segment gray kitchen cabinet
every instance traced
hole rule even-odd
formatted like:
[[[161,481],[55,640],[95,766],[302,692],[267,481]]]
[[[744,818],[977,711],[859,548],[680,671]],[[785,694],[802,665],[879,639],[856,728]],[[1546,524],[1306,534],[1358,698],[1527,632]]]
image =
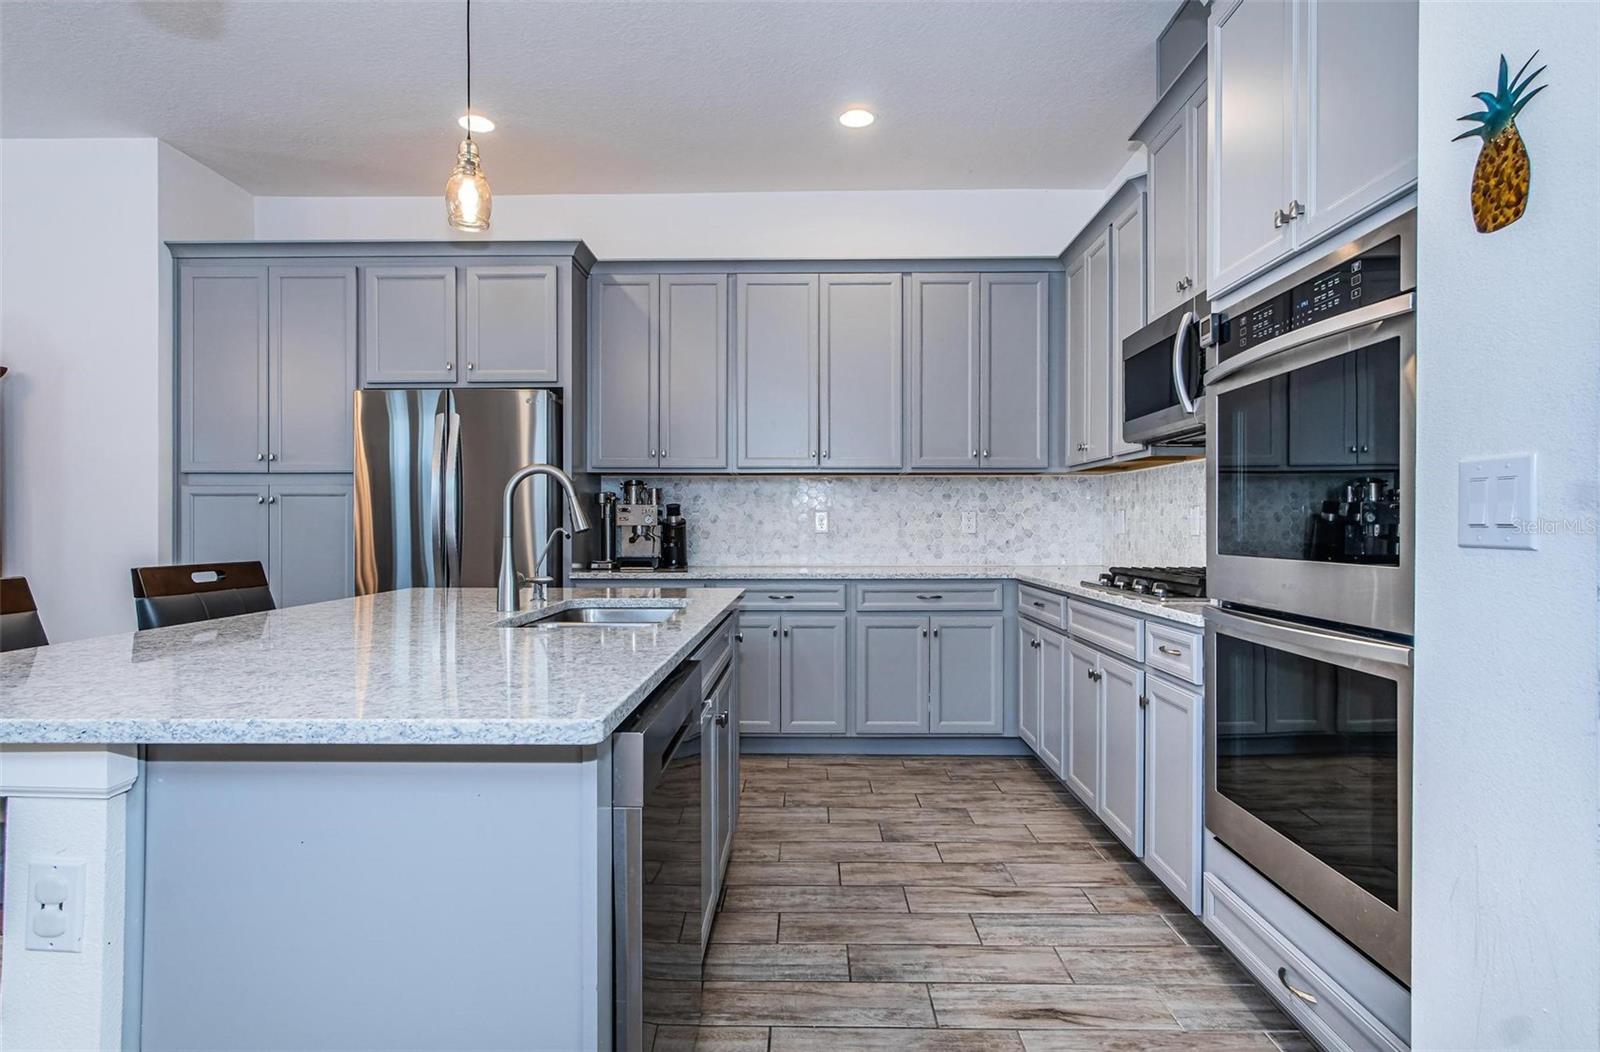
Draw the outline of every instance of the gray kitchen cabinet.
[[[1098,657],[1094,685],[1098,690],[1101,722],[1099,767],[1101,779],[1097,814],[1136,857],[1142,856],[1144,848],[1145,735],[1145,671],[1139,667],[1103,654]]]
[[[463,268],[465,285],[464,380],[469,383],[515,383],[538,384],[558,383],[560,376],[558,270],[553,264],[528,265],[476,265]]]
[[[1066,681],[1067,715],[1067,740],[1065,750],[1064,780],[1085,805],[1098,814],[1100,808],[1100,773],[1102,710],[1100,689],[1097,681],[1099,653],[1074,640],[1067,642]]]
[[[736,285],[737,393],[737,466],[756,469],[816,466],[819,461],[818,280],[815,274],[739,274]]]
[[[855,619],[855,651],[854,730],[861,734],[921,734],[929,731],[930,659],[932,644],[928,617],[910,614],[858,614]]]
[[[1158,675],[1147,675],[1145,690],[1146,699],[1145,754],[1144,863],[1180,901],[1196,914],[1201,910],[1202,828],[1203,697],[1200,688],[1179,685]]]
[[[732,839],[737,827],[741,784],[740,757],[740,717],[738,707],[738,686],[740,671],[737,648],[712,698],[717,715],[716,720],[720,759],[717,801],[718,855],[718,875],[724,875],[731,856]]]
[[[654,275],[606,275],[596,276],[591,283],[589,455],[592,470],[653,468],[659,464],[658,429],[659,398],[658,309],[659,278]]]
[[[780,712],[780,730],[786,734],[844,734],[846,730],[847,679],[846,664],[847,617],[842,614],[784,614],[781,621],[782,641],[781,661],[782,701]]]
[[[1076,351],[1070,362],[1069,398],[1070,402],[1068,463],[1085,464],[1110,457],[1110,383],[1111,369],[1112,247],[1108,225],[1089,244],[1084,254],[1081,268],[1069,271],[1069,280],[1082,288],[1072,290],[1069,299],[1080,311],[1078,324],[1083,328],[1069,342],[1069,354]]]
[[[896,470],[902,467],[902,283],[900,274],[827,274],[819,277],[820,329],[820,466],[837,469]]]
[[[1297,369],[1287,375],[1288,419],[1288,467],[1336,467],[1356,464],[1359,458],[1358,443],[1356,436],[1358,399],[1355,356],[1346,354]]]
[[[1151,319],[1162,316],[1204,289],[1206,114],[1206,91],[1202,84],[1149,142],[1148,243],[1148,312]]]
[[[657,412],[660,467],[674,469],[722,469],[727,467],[727,278],[723,274],[662,275],[659,287],[659,407]]]
[[[999,734],[1004,728],[1005,616],[998,614],[939,614],[929,618],[931,631],[929,729],[933,733],[956,734]]]
[[[740,613],[736,643],[739,676],[736,699],[740,732],[744,734],[776,734],[781,730],[782,666],[781,614],[745,611]]]
[[[1131,202],[1111,219],[1112,273],[1111,337],[1108,350],[1110,451],[1113,456],[1136,452],[1142,448],[1141,444],[1126,441],[1123,436],[1125,409],[1123,386],[1122,341],[1146,324],[1145,295],[1145,229],[1143,195],[1135,195]]]
[[[355,266],[273,266],[269,268],[269,413],[268,470],[275,472],[349,472],[353,470],[353,393],[357,385],[357,287]],[[209,388],[200,396],[208,400],[220,392]]]
[[[1087,436],[1090,430],[1086,394],[1091,384],[1089,345],[1089,274],[1086,254],[1079,254],[1069,259],[1067,274],[1067,365],[1068,379],[1066,395],[1068,444],[1066,458],[1069,466],[1086,462],[1089,445]]]
[[[209,562],[256,561],[270,568],[271,556],[270,517],[267,510],[268,480],[264,475],[237,482],[186,484],[182,486],[180,517],[180,558],[184,563]]]
[[[180,470],[187,472],[235,472],[263,470],[270,444],[269,423],[268,267],[224,264],[186,264],[180,269],[178,338],[179,342]]]
[[[1292,223],[1281,218],[1293,199],[1291,164],[1297,76],[1294,41],[1294,4],[1278,0],[1233,0],[1212,6],[1208,48],[1208,96],[1211,113],[1207,287],[1213,299],[1286,255],[1292,247]]]
[[[1041,470],[1049,464],[1049,275],[1042,273],[982,274],[981,287],[982,438],[980,464],[985,470]]]
[[[456,268],[452,266],[397,265],[363,267],[363,330],[361,336],[364,380],[370,384],[453,384],[457,378]]]
[[[1039,758],[1059,777],[1066,778],[1069,737],[1069,641],[1067,635],[1042,627],[1039,631],[1039,689],[1040,703]]]
[[[1018,727],[1019,736],[1037,755],[1040,750],[1040,649],[1040,627],[1023,618],[1019,621],[1018,642],[1018,696],[1019,700]]]
[[[910,321],[910,391],[911,447],[908,465],[915,471],[978,468],[981,454],[982,383],[980,321],[980,275],[973,273],[912,274]]]
[[[278,605],[289,606],[349,597],[354,594],[354,562],[353,487],[350,481],[272,481],[268,498],[270,546],[269,580]]]

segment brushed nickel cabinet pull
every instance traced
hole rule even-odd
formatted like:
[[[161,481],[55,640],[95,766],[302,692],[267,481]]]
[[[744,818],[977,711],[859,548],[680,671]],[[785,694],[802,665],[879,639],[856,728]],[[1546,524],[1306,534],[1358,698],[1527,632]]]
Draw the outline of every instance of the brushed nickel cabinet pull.
[[[1180,657],[1184,655],[1182,649],[1170,647],[1166,645],[1158,645],[1158,649],[1160,653],[1175,657]]]
[[[1314,994],[1296,987],[1289,982],[1286,968],[1280,967],[1278,971],[1278,978],[1285,989],[1298,999],[1313,1006],[1319,1004],[1319,1000]]]

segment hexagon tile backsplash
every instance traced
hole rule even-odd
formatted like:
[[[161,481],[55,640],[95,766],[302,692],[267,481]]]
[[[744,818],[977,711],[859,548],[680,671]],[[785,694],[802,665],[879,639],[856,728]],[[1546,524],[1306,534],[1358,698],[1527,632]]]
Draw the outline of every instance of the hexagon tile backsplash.
[[[663,487],[667,501],[681,504],[689,526],[690,565],[1029,564],[1108,564],[1203,565],[1204,462],[1194,461],[1112,475],[986,477],[934,476],[679,476],[651,479]],[[815,532],[814,513],[828,512],[828,533]],[[976,533],[961,531],[964,512],[976,513]],[[617,490],[620,477],[606,477],[604,487]]]

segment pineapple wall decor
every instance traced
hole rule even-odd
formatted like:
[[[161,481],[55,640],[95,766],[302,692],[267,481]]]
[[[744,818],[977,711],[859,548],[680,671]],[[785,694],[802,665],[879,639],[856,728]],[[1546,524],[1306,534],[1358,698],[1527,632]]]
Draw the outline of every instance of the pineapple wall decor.
[[[1452,142],[1478,135],[1483,140],[1474,170],[1471,188],[1472,211],[1477,231],[1484,233],[1496,231],[1518,220],[1525,211],[1530,185],[1530,158],[1515,123],[1516,116],[1546,85],[1527,91],[1532,83],[1547,67],[1543,66],[1523,77],[1537,54],[1537,50],[1512,79],[1508,75],[1506,56],[1501,55],[1496,91],[1475,93],[1474,97],[1482,101],[1485,109],[1463,116],[1458,120],[1476,122],[1480,125],[1455,137]]]

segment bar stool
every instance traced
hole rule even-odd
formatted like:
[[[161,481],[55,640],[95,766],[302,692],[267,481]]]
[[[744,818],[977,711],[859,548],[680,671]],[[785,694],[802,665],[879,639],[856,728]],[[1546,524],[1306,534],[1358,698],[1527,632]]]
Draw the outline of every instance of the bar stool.
[[[132,568],[131,572],[133,594],[138,628],[142,630],[183,624],[275,609],[267,578],[260,561]]]
[[[20,577],[0,578],[0,652],[17,650],[47,645],[48,639],[26,578]]]

